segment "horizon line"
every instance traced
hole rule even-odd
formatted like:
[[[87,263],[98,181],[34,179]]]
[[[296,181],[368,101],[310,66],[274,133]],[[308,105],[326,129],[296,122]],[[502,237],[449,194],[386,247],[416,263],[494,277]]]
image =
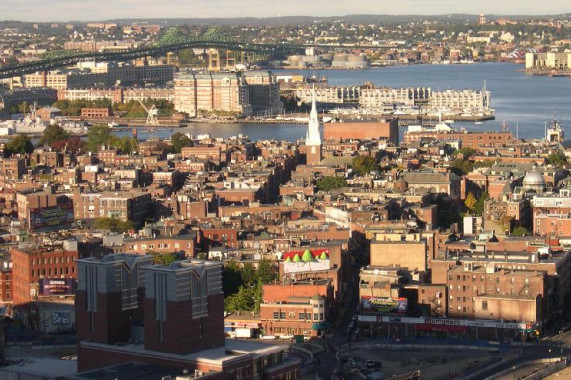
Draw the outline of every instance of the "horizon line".
[[[131,20],[162,20],[166,21],[171,20],[244,20],[248,19],[265,20],[270,19],[293,18],[298,17],[319,19],[338,18],[359,16],[370,17],[384,16],[391,17],[422,17],[426,18],[437,17],[466,16],[470,16],[477,17],[481,14],[488,16],[499,17],[529,17],[534,18],[549,17],[566,16],[571,15],[571,12],[563,12],[565,13],[527,14],[525,13],[515,14],[477,13],[453,13],[431,14],[396,14],[392,13],[382,14],[364,14],[358,13],[352,14],[325,16],[299,15],[259,16],[229,17],[160,17],[156,18],[150,17],[130,17],[102,19],[59,20],[33,21],[29,21],[18,19],[2,19],[0,22],[44,23],[65,22],[69,23],[76,22],[84,23],[97,22]]]

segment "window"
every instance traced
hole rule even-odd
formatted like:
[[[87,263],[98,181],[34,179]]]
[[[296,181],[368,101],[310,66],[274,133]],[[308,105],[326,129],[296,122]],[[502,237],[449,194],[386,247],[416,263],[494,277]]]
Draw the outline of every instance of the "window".
[[[314,320],[318,320],[318,313],[314,313]]]
[[[486,301],[482,301],[482,310],[488,310],[488,302]]]

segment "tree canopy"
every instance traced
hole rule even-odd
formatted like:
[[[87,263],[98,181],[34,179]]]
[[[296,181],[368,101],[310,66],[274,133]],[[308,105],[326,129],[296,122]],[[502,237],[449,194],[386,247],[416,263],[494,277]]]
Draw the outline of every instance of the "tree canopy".
[[[328,191],[340,188],[347,186],[347,184],[346,180],[342,177],[327,176],[319,179],[316,184],[317,190],[322,191]]]
[[[561,166],[566,164],[568,162],[564,153],[560,151],[556,151],[556,152],[549,154],[546,158],[547,163],[550,164],[557,166]]]
[[[531,233],[526,228],[522,226],[519,226],[515,228],[514,229],[512,232],[512,236],[520,237],[529,236]]]
[[[5,157],[9,157],[14,154],[25,154],[33,152],[34,146],[31,141],[30,137],[23,135],[17,135],[10,139],[5,145],[4,149],[4,153]]]
[[[96,152],[102,145],[108,145],[111,134],[111,130],[108,126],[104,125],[96,125],[91,127],[88,131],[87,144],[87,150],[92,152]]]
[[[62,127],[56,124],[48,125],[45,129],[39,143],[42,145],[46,144],[51,145],[56,142],[67,139],[71,136],[69,132],[65,131]]]
[[[154,264],[158,264],[166,266],[168,266],[174,262],[179,260],[179,259],[175,253],[167,253],[149,252],[153,257],[153,262]]]
[[[105,217],[97,219],[96,220],[94,225],[96,229],[100,229],[109,230],[113,232],[119,233],[123,233],[134,227],[133,226],[133,222],[129,221],[122,221],[116,218]]]
[[[225,297],[225,310],[229,312],[240,311],[259,311],[259,305],[262,299],[262,285],[272,283],[277,277],[277,272],[273,261],[261,259],[258,263],[257,271],[252,264],[248,263],[244,264],[243,268],[239,269],[235,261],[230,261],[225,264],[223,272],[223,286]]]
[[[352,165],[355,170],[361,175],[365,175],[378,168],[378,162],[374,157],[361,155],[355,157],[352,161]]]
[[[192,141],[189,137],[184,134],[177,132],[171,136],[171,142],[172,152],[175,153],[180,153],[182,148],[185,147],[192,146]]]

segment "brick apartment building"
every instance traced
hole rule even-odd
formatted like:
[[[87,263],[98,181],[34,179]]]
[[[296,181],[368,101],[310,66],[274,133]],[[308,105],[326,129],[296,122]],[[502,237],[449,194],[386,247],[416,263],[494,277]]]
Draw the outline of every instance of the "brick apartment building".
[[[324,140],[368,139],[386,139],[396,145],[399,143],[399,128],[397,119],[393,119],[391,120],[383,120],[358,122],[346,121],[342,123],[324,123],[323,127],[324,135]]]
[[[12,263],[5,261],[0,268],[0,306],[12,305],[13,300],[13,276]]]
[[[334,290],[330,279],[323,279],[314,281],[294,282],[263,286],[263,298],[260,307],[260,320],[264,335],[285,336],[293,337],[295,335],[318,336],[320,332],[327,329],[329,319],[334,297]]]
[[[78,260],[78,265],[80,273],[76,301],[78,348],[78,371],[86,371],[131,362],[138,362],[180,371],[195,371],[199,378],[218,379],[238,378],[243,379],[300,379],[299,367],[300,360],[284,358],[284,347],[263,345],[258,343],[232,341],[224,342],[224,311],[221,273],[222,263],[189,260],[176,262],[169,266],[152,265],[152,257],[126,254],[107,255],[101,259],[90,258]]]
[[[107,217],[116,218],[124,221],[133,221],[136,225],[140,225],[145,221],[147,217],[154,217],[154,211],[151,193],[143,191],[131,190],[130,191],[114,192],[109,191],[88,193],[75,192],[68,195],[73,199],[75,220],[92,219]]]
[[[407,132],[404,136],[404,143],[410,144],[416,142],[433,140],[444,141],[460,140],[462,148],[470,148],[478,150],[483,147],[500,147],[513,141],[513,136],[511,132],[453,132],[443,133],[442,132],[430,132]]]
[[[21,158],[3,158],[0,164],[0,174],[3,178],[4,181],[15,181],[21,178],[26,172],[26,168],[25,159]]]
[[[82,108],[81,111],[81,117],[84,118],[94,118],[92,119],[101,118],[107,118],[113,115],[113,111],[109,108]]]
[[[243,75],[239,73],[210,73],[206,74],[189,74],[180,76],[175,80],[174,95],[174,99],[175,111],[184,112],[193,117],[198,116],[200,111],[218,111],[233,112],[242,115],[250,115],[252,111],[249,98],[249,88]]]
[[[204,145],[206,144],[189,147],[183,147],[181,150],[181,159],[190,159],[211,160],[214,164],[219,165],[223,162],[226,162],[226,152],[222,153],[222,147],[218,145]]]
[[[542,300],[547,293],[546,273],[537,271],[498,269],[492,264],[486,267],[476,266],[468,262],[461,266],[456,266],[448,271],[447,285],[448,289],[448,316],[452,317],[465,318],[497,319],[523,321],[534,323],[541,323],[547,310],[547,300]]]
[[[225,245],[234,248],[238,248],[239,244],[238,239],[238,229],[233,227],[229,227],[223,226],[219,227],[211,226],[206,227],[201,227],[200,231],[201,235],[201,243],[204,249],[207,250],[211,247],[218,245]]]
[[[155,252],[164,254],[178,252],[184,252],[184,256],[190,258],[196,257],[195,256],[197,241],[197,233],[192,233],[194,234],[170,236],[161,236],[150,238],[124,239],[124,253],[134,253],[143,254],[149,252]]]
[[[76,261],[78,257],[77,243],[72,241],[67,242],[60,248],[41,248],[32,243],[28,245],[24,243],[19,247],[12,247],[11,252],[13,271],[13,298],[15,306],[27,304],[38,297],[42,295],[41,280],[50,279],[71,279],[75,280],[77,278]]]

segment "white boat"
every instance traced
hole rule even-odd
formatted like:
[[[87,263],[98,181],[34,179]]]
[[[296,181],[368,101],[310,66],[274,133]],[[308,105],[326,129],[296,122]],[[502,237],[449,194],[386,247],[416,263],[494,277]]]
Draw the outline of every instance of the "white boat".
[[[0,124],[0,128],[5,128],[7,132],[12,129],[14,134],[41,134],[45,131],[46,126],[40,118],[35,118],[30,115],[26,115],[24,119],[16,120],[9,120],[4,122]]]

